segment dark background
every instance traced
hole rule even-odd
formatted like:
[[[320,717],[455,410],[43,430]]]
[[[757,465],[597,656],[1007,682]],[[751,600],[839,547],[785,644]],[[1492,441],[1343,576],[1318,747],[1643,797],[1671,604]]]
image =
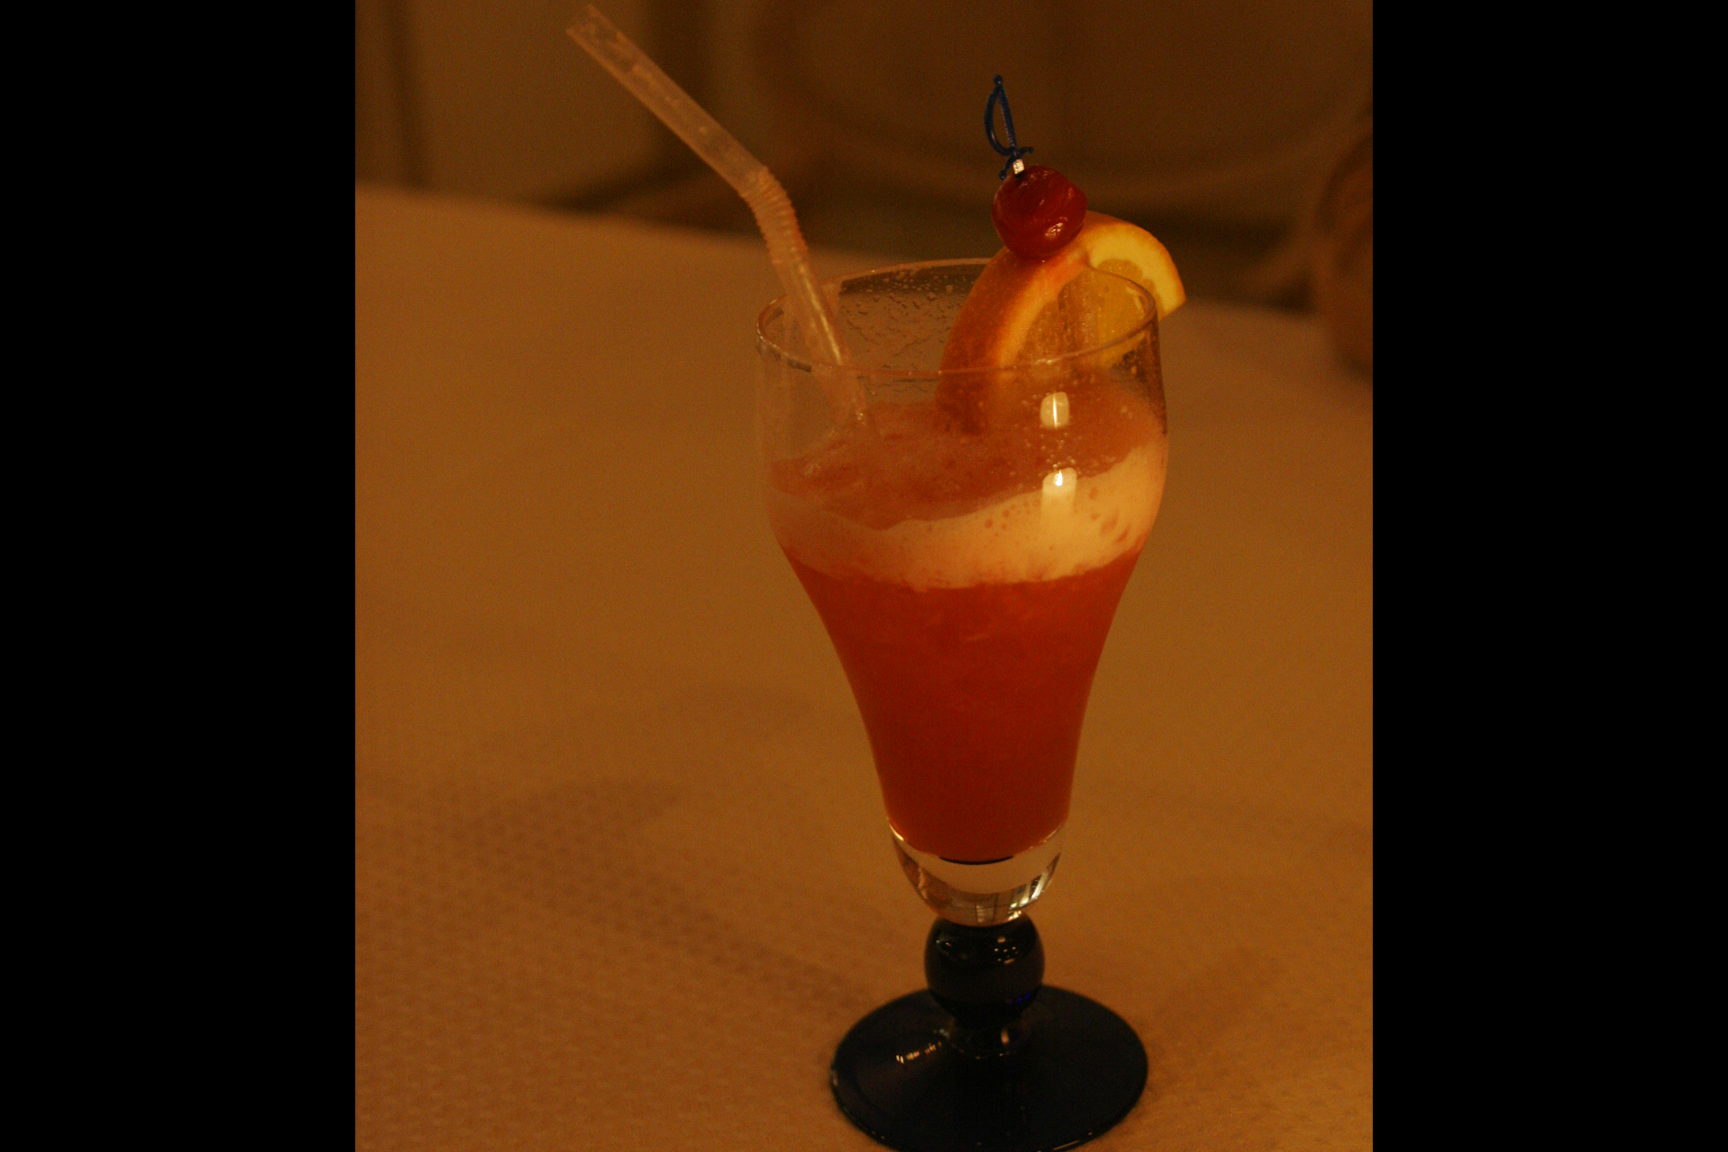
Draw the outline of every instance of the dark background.
[[[1191,297],[1312,307],[1313,222],[1329,176],[1360,133],[1372,99],[1372,5],[1366,0],[950,0],[605,0],[599,8],[782,178],[810,242],[909,259],[992,254],[999,245],[987,215],[1001,162],[986,144],[981,124],[994,73],[1004,75],[1021,142],[1083,186],[1093,208],[1134,220],[1162,238],[1178,263]],[[581,211],[621,213],[679,225],[750,233],[753,223],[741,200],[564,35],[583,0],[511,0],[479,6],[457,0],[356,0],[356,179]]]

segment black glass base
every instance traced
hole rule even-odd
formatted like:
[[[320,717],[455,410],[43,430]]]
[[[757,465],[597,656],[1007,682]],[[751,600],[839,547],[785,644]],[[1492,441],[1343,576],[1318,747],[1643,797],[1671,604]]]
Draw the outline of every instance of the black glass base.
[[[965,1026],[928,991],[907,995],[873,1011],[852,1028],[837,1050],[829,1078],[839,1107],[855,1125],[883,1144],[907,1152],[1046,1152],[1069,1148],[1100,1135],[1125,1116],[1141,1095],[1148,1074],[1145,1049],[1132,1029],[1115,1013],[1086,997],[1046,985],[1008,1019],[993,1022],[989,1031]],[[933,955],[940,936],[949,941],[959,933],[995,933],[993,929],[960,929],[939,922],[928,951]],[[1035,967],[1043,969],[1040,949]]]

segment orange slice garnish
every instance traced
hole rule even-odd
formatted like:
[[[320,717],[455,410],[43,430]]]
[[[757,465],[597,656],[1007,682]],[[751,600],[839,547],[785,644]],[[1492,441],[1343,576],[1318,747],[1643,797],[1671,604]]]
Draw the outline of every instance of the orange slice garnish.
[[[1046,260],[1027,260],[1004,248],[985,267],[962,306],[944,348],[941,364],[944,371],[1002,368],[1025,362],[1048,359],[1109,342],[1143,322],[1143,304],[1096,272],[1112,273],[1138,283],[1152,298],[1160,320],[1185,301],[1185,289],[1166,248],[1143,228],[1101,213],[1088,212],[1083,228],[1067,246]],[[985,371],[944,381],[937,395],[938,403],[970,430],[980,430],[1001,398],[1002,377]]]

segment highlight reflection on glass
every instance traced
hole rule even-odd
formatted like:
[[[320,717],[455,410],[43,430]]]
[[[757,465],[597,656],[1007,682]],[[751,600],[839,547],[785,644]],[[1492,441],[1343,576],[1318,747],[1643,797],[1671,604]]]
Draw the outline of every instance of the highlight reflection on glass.
[[[1077,476],[1073,468],[1064,468],[1052,471],[1045,477],[1042,487],[1042,506],[1046,512],[1057,510],[1072,510]]]

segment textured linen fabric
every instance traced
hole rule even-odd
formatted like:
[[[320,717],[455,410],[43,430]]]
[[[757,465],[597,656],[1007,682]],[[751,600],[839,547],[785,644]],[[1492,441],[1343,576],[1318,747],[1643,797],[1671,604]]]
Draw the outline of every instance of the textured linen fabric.
[[[917,987],[929,915],[895,865],[863,729],[825,634],[767,528],[756,487],[753,320],[778,287],[760,245],[730,238],[356,188],[355,1092],[357,1149],[867,1149],[877,1147],[838,1113],[825,1080],[833,1049],[856,1018]],[[1172,468],[1163,508],[1120,609],[1095,680],[1062,865],[1033,914],[1047,949],[1047,982],[1099,999],[1136,1027],[1150,1056],[1149,1088],[1128,1118],[1090,1146],[1105,1149],[1365,1149],[1372,1145],[1372,389],[1338,363],[1310,319],[1195,301],[1164,324]],[[827,253],[825,275],[870,262]]]

